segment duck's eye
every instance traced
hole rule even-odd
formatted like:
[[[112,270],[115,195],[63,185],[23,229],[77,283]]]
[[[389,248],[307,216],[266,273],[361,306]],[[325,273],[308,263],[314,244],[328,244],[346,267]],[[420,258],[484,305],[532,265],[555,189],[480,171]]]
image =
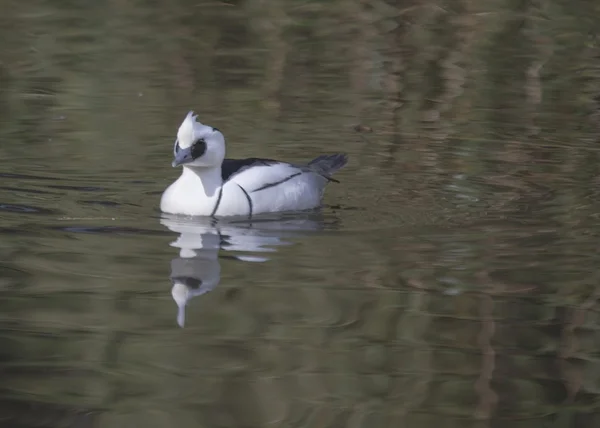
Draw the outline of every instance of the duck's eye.
[[[218,131],[220,132],[218,128],[212,127],[213,132]]]
[[[173,150],[174,154],[178,154],[177,153],[180,149],[178,144],[178,140],[176,140],[174,144]]]
[[[206,143],[204,139],[199,139],[193,144],[191,152],[193,160],[194,159],[196,159],[202,156],[206,151]]]

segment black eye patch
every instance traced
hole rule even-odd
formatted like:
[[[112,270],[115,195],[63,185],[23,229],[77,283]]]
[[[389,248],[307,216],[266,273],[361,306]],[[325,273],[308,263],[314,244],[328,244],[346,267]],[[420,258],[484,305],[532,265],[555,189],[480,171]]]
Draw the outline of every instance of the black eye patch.
[[[198,289],[202,284],[202,280],[198,278],[189,277],[185,276],[178,276],[172,278],[173,283],[174,282],[179,282],[183,284],[187,287],[193,289]]]
[[[204,139],[200,139],[196,141],[192,147],[191,154],[193,159],[196,159],[202,156],[206,151],[206,143]]]
[[[218,128],[212,127],[213,132],[218,131],[220,132]]]
[[[175,155],[180,149],[178,144],[178,140],[176,140],[174,144],[173,151]]]

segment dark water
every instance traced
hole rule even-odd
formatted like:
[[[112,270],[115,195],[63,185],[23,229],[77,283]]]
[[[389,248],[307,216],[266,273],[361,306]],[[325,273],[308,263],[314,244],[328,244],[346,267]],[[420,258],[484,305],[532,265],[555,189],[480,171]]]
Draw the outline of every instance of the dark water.
[[[89,2],[0,0],[0,427],[439,427],[596,427],[600,422],[600,215],[600,43],[597,32],[600,8],[595,2],[544,1],[336,2],[248,1],[230,2]],[[190,108],[226,134],[229,157],[263,156],[301,162],[324,152],[346,151],[352,160],[329,188],[321,212],[247,223],[191,221],[159,214],[159,195],[180,171],[170,168],[172,143],[178,125]]]

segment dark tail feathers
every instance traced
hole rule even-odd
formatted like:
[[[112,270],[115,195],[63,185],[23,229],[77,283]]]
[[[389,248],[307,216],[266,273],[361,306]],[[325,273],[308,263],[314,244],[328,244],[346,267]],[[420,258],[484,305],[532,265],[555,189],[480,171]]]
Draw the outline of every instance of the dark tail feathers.
[[[308,167],[315,172],[321,175],[326,178],[330,181],[339,182],[339,181],[332,178],[331,179],[331,175],[346,165],[348,160],[347,155],[343,153],[338,153],[330,155],[323,155],[316,158],[308,163]]]

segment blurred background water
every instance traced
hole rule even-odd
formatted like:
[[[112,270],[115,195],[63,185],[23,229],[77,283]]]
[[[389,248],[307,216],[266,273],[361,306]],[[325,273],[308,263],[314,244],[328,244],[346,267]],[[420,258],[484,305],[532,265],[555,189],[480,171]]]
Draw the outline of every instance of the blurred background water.
[[[0,0],[0,427],[438,427],[597,427],[600,422],[599,152],[600,148],[600,3],[557,0],[309,1],[266,0],[157,2],[124,0],[101,2]],[[174,135],[189,109],[226,135],[229,157],[261,156],[299,162],[327,152],[346,151],[351,161],[328,189],[321,212],[251,223],[211,223],[162,217],[158,209],[160,194],[180,172],[170,167]]]

